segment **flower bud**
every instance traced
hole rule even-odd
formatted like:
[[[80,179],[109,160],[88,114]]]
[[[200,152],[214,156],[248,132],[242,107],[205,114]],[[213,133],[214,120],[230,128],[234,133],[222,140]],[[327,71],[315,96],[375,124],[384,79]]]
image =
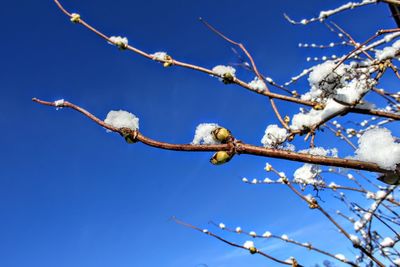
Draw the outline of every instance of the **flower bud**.
[[[318,103],[314,105],[313,108],[313,109],[318,110],[323,110],[324,109],[324,105],[320,103]]]
[[[163,64],[164,67],[169,67],[173,65],[172,58],[170,55],[165,55],[164,58],[165,62]]]
[[[164,62],[163,65],[164,67],[168,67],[172,66],[172,62]]]
[[[231,137],[231,132],[225,128],[221,127],[217,128],[216,128],[212,133],[215,139],[223,143],[226,142],[229,137]]]
[[[72,14],[71,15],[70,21],[74,23],[79,23],[81,18],[80,15],[81,14],[74,13]]]
[[[136,132],[132,132],[132,130],[124,128],[122,129],[121,130],[121,134],[124,138],[125,140],[128,144],[132,144],[137,142],[136,137],[138,135],[134,133]]]
[[[225,151],[217,151],[210,160],[211,163],[215,165],[220,165],[225,163],[229,161],[232,157],[232,156]]]
[[[257,253],[257,249],[254,247],[250,247],[249,250],[251,254],[253,254]]]
[[[223,74],[223,80],[222,80],[224,84],[229,84],[233,82],[234,78],[234,76],[229,72],[227,72]]]

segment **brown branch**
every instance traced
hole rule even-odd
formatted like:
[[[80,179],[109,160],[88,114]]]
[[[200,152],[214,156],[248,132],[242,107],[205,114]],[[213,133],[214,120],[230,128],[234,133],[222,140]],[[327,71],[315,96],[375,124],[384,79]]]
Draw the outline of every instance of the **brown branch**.
[[[350,261],[346,260],[343,261],[339,259],[334,255],[333,254],[323,250],[315,247],[310,244],[306,243],[302,243],[294,240],[292,239],[284,239],[280,236],[272,234],[268,237],[260,235],[252,235],[248,232],[244,230],[241,229],[239,233],[236,230],[228,228],[223,229],[228,232],[244,234],[250,237],[254,238],[267,239],[269,238],[278,239],[282,241],[308,249],[330,257],[341,262],[349,264],[349,265],[357,267],[357,265]],[[209,222],[212,224],[217,227],[219,226],[214,222]]]
[[[390,171],[384,169],[373,163],[349,159],[344,159],[340,158],[319,156],[277,149],[261,147],[243,143],[235,139],[234,144],[234,152],[237,154],[247,154],[251,155],[284,159],[292,161],[302,162],[322,165],[339,167],[376,172],[386,173]],[[33,101],[43,105],[52,106],[60,108],[64,107],[71,108],[83,114],[101,126],[111,131],[121,134],[126,134],[127,130],[129,131],[132,138],[149,146],[167,150],[186,151],[232,151],[232,144],[206,145],[180,144],[173,144],[154,140],[143,135],[137,131],[133,131],[128,129],[123,128],[119,129],[107,124],[86,110],[78,106],[67,101],[65,101],[61,104],[57,105],[53,102],[49,102],[33,98]]]
[[[201,19],[201,20],[208,28],[226,41],[230,43],[239,47],[246,55],[250,61],[254,72],[259,80],[265,86],[265,90],[266,92],[270,92],[270,91],[264,80],[264,76],[260,74],[253,58],[244,45],[235,41],[234,41],[223,34],[207,22]],[[271,106],[278,119],[284,128],[289,129],[288,125],[282,117],[272,97],[269,98]]]
[[[208,231],[206,231],[188,223],[184,222],[180,220],[175,217],[172,217],[172,220],[178,224],[182,225],[184,226],[195,230],[206,234],[215,238],[231,246],[239,248],[246,250],[250,250],[243,246],[229,241],[207,230]],[[257,249],[253,252],[261,255],[273,261],[286,265],[292,265],[292,263],[289,263],[285,261],[280,260],[265,253]],[[303,267],[302,266],[298,264],[295,266],[301,267]]]
[[[232,83],[240,86],[252,92],[269,97],[271,99],[277,99],[290,102],[304,105],[314,107],[316,103],[309,101],[302,100],[296,97],[288,96],[275,93],[265,90],[255,89],[251,87],[245,82],[241,80],[234,76]],[[174,59],[168,60],[159,59],[155,59],[152,55],[130,45],[124,47],[128,50],[138,54],[148,59],[154,60],[163,63],[168,62],[172,63],[172,65],[190,69],[211,75],[216,77],[223,78],[219,75],[211,70],[203,67],[179,61]],[[370,110],[354,108],[349,108],[349,112],[372,115],[389,118],[396,120],[400,120],[400,114],[375,110]],[[110,38],[80,18],[77,22],[108,42],[115,44]],[[53,0],[56,4],[63,13],[72,19],[72,14],[67,11],[61,4],[58,0]],[[265,81],[261,75],[260,80]],[[251,57],[251,54],[246,53]],[[251,59],[252,63],[255,62]],[[258,72],[257,68],[254,69]],[[273,103],[273,108],[275,105]],[[233,43],[237,44],[236,42]]]

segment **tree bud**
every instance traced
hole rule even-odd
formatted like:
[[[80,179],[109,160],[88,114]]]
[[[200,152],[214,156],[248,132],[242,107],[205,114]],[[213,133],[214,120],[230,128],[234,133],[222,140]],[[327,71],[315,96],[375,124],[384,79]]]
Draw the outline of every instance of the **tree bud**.
[[[217,128],[216,128],[212,133],[215,139],[223,143],[226,142],[229,137],[231,137],[231,132],[225,128],[221,127]]]
[[[217,151],[210,160],[211,163],[215,165],[220,165],[225,163],[229,161],[232,157],[232,156],[225,151]]]

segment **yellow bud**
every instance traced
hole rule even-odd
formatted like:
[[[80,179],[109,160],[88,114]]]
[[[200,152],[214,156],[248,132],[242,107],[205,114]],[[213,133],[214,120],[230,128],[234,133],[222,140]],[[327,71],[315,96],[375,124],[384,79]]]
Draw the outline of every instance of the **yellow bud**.
[[[298,97],[299,95],[296,90],[294,90],[290,93],[292,93],[293,97]]]
[[[268,172],[272,170],[272,164],[271,166],[268,162],[265,167],[265,170]]]
[[[314,209],[318,208],[318,203],[313,197],[309,202],[309,207],[310,209]]]
[[[320,103],[318,103],[312,107],[314,108],[312,109],[319,110],[323,110],[324,109],[324,105]]]
[[[231,159],[232,156],[225,151],[217,151],[210,160],[211,163],[215,165],[219,165],[223,164],[227,162]]]
[[[222,142],[228,141],[226,140],[231,136],[231,132],[225,128],[221,127],[219,127],[212,132],[214,137],[219,141]]]
[[[254,247],[250,247],[249,250],[251,254],[253,254],[257,253],[257,249]]]
[[[233,82],[234,78],[234,76],[229,72],[225,73],[223,75],[223,83],[228,84]]]
[[[337,130],[339,131],[336,131],[335,135],[338,137],[342,136],[341,135],[341,130]]]
[[[132,130],[124,128],[122,129],[121,130],[121,134],[124,138],[127,143],[132,144],[137,142],[137,140],[135,138],[135,134],[136,136],[135,132],[132,132]]]
[[[74,23],[79,23],[80,21],[80,14],[74,13],[72,14],[71,15],[70,21]]]
[[[291,122],[290,121],[290,117],[286,115],[284,118],[284,122],[287,123]]]
[[[172,66],[172,62],[164,62],[163,65],[164,67],[168,67]]]

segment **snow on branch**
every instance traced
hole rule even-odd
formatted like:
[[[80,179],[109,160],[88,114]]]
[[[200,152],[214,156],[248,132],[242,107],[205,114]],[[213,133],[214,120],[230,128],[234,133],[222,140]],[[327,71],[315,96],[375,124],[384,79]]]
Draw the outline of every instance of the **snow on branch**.
[[[313,22],[318,21],[323,21],[331,16],[344,11],[349,10],[363,6],[372,4],[376,4],[379,0],[364,0],[360,2],[349,2],[338,7],[334,9],[329,10],[321,11],[317,17],[315,17],[308,19],[303,19],[299,21],[296,21],[292,19],[286,14],[284,14],[285,19],[292,24],[301,25],[306,25]]]

